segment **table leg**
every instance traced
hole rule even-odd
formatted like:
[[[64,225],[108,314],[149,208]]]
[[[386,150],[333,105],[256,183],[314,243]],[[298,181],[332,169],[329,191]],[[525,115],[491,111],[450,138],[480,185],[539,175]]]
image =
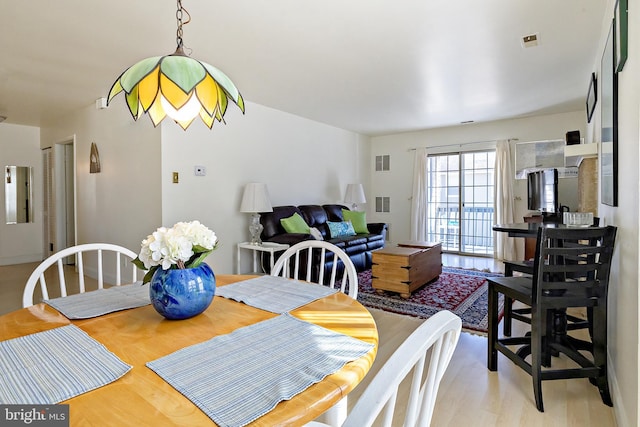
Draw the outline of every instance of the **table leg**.
[[[330,426],[338,426],[342,425],[345,420],[347,416],[347,395],[339,401],[315,420],[321,422]]]
[[[257,266],[257,250],[253,250],[253,269],[252,273],[254,273],[258,271]]]
[[[499,297],[498,292],[496,292],[491,284],[489,284],[488,289],[488,343],[487,347],[488,351],[487,360],[487,366],[490,371],[497,371],[497,362],[498,358],[497,355],[498,351],[495,347],[495,344],[498,338],[498,301]]]
[[[236,261],[237,259],[236,266],[236,274],[240,274],[241,262],[241,249],[238,245],[237,250],[237,256]]]

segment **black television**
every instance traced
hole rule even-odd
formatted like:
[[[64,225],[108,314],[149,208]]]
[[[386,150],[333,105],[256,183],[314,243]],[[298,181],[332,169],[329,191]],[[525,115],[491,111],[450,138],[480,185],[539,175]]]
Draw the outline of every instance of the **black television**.
[[[553,215],[559,212],[558,189],[558,173],[557,169],[546,169],[528,173],[527,177],[528,199],[528,209],[532,211],[539,211],[544,215],[546,214]]]

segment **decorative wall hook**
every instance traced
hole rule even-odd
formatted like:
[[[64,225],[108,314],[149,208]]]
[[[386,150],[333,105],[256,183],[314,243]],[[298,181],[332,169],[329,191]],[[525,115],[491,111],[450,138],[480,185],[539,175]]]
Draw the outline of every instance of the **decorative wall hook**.
[[[100,173],[101,171],[99,152],[95,143],[91,143],[90,160],[90,173]]]

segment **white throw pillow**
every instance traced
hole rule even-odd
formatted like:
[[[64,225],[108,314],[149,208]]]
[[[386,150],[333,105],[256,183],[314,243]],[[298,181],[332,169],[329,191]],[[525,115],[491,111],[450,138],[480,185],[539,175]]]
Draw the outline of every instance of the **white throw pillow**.
[[[320,231],[316,228],[314,227],[310,227],[310,229],[309,233],[313,236],[315,240],[324,240],[322,235]]]

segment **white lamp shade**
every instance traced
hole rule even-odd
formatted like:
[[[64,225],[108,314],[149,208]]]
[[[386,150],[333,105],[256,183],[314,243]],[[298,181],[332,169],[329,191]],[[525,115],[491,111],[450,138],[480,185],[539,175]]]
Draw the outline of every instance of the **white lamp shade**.
[[[245,185],[240,211],[244,213],[272,212],[273,211],[266,184],[262,183],[249,183]]]
[[[344,201],[347,203],[352,203],[356,204],[361,203],[366,203],[366,200],[362,184],[348,184],[347,187]]]

